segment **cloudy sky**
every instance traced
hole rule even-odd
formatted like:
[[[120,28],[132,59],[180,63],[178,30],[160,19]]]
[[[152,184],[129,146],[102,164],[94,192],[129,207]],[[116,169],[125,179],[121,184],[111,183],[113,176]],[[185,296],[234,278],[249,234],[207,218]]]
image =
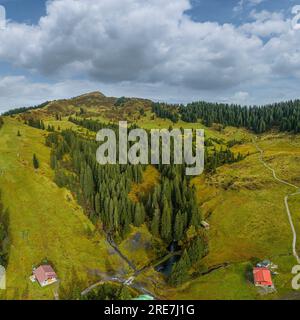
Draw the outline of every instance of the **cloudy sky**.
[[[0,0],[0,40],[0,112],[13,107],[33,105],[47,100],[74,96],[90,91],[98,90],[109,96],[136,96],[172,102],[186,102],[194,100],[203,100],[249,104],[261,104],[275,101],[300,98],[300,0],[50,0]],[[297,12],[299,12],[299,27],[297,23]],[[4,25],[4,7],[6,12]]]

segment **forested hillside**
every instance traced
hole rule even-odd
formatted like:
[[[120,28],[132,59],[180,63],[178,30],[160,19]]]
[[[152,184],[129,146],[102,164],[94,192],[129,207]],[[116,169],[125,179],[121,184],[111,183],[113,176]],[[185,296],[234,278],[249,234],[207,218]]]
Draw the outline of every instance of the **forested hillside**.
[[[173,241],[184,241],[188,229],[195,228],[195,235],[185,243],[190,262],[182,272],[187,272],[192,263],[203,257],[207,251],[207,245],[204,233],[201,227],[201,215],[197,206],[194,191],[189,185],[183,166],[158,166],[161,177],[158,185],[148,194],[140,194],[137,202],[132,201],[128,196],[133,183],[142,183],[145,166],[115,165],[100,166],[96,161],[95,157],[97,146],[97,142],[79,136],[68,129],[60,134],[54,133],[49,135],[46,142],[48,146],[52,145],[51,160],[51,165],[55,172],[55,181],[60,186],[66,186],[75,192],[80,202],[86,209],[93,222],[100,221],[106,232],[112,234],[117,241],[126,237],[130,230],[130,224],[139,227],[145,222],[153,236],[160,238],[168,245]],[[70,119],[91,129],[98,131],[104,124],[86,120],[82,122]],[[70,155],[70,161],[66,161],[65,155]],[[187,259],[185,254],[182,259]],[[174,280],[174,284],[180,281]],[[182,276],[177,273],[177,277]]]
[[[253,284],[246,279],[246,270],[250,269],[253,257],[270,259],[280,265],[284,281],[279,276],[275,279],[279,285],[289,282],[291,257],[290,252],[291,235],[282,200],[287,191],[279,188],[259,161],[257,151],[252,142],[256,134],[273,129],[270,133],[259,136],[258,142],[264,150],[270,150],[265,157],[269,164],[277,170],[280,177],[287,176],[290,182],[297,185],[297,155],[294,148],[299,148],[294,128],[299,116],[297,102],[270,105],[265,107],[247,107],[199,102],[186,105],[172,105],[133,98],[107,98],[100,93],[92,93],[75,98],[50,102],[39,108],[26,109],[23,114],[16,110],[3,118],[2,152],[14,166],[10,173],[15,175],[15,168],[19,168],[20,181],[24,181],[24,174],[28,173],[27,184],[34,179],[40,184],[47,175],[47,187],[62,193],[67,192],[66,202],[75,199],[94,226],[86,229],[88,239],[97,233],[101,239],[100,244],[110,246],[102,266],[97,270],[98,279],[107,277],[106,270],[115,272],[112,278],[121,277],[128,279],[132,274],[151,291],[161,297],[172,298],[240,297],[253,298],[256,294]],[[118,139],[119,120],[126,120],[130,128],[143,128],[150,134],[151,128],[205,129],[205,171],[201,176],[192,178],[185,176],[185,165],[164,166],[98,165],[95,154],[100,144],[94,140],[99,129],[108,128],[114,130]],[[1,175],[4,183],[1,187],[6,197],[5,208],[9,207],[15,220],[22,225],[23,216],[29,228],[35,228],[42,234],[40,227],[32,224],[30,215],[47,217],[50,208],[52,217],[56,219],[56,197],[52,196],[53,208],[42,205],[31,213],[36,196],[32,196],[31,205],[24,213],[10,203],[3,187],[8,185],[9,175]],[[66,270],[62,264],[65,253],[58,249],[59,257],[54,259],[67,289]],[[16,245],[18,230],[14,226],[11,249],[26,246],[26,241]],[[96,299],[107,293],[106,288],[101,288],[85,298]],[[30,254],[25,255],[28,269],[23,271],[22,277],[26,277],[33,262]],[[132,267],[113,250],[116,246],[131,263]],[[161,271],[160,267],[171,260],[169,272]],[[62,205],[59,214],[60,221],[64,221],[65,205]],[[114,267],[120,265],[114,259],[121,260],[129,269]],[[18,258],[9,256],[15,271]],[[39,289],[29,286],[32,293],[39,295]],[[262,216],[267,217],[265,224],[258,224]],[[118,298],[120,291],[116,290],[111,296]],[[5,222],[5,243],[7,243],[7,226]],[[2,160],[2,168],[6,167],[7,161]],[[292,133],[277,133],[276,129]],[[286,151],[282,146],[282,141],[286,141]],[[171,142],[171,160],[174,146]],[[34,159],[38,159],[38,166],[34,164]],[[43,239],[46,249],[49,243]],[[288,285],[282,285],[282,293]],[[32,140],[39,143],[35,148]],[[94,251],[98,252],[98,241]],[[52,230],[57,229],[53,222]],[[109,267],[113,260],[114,268]],[[19,191],[20,196],[26,191]],[[27,192],[26,198],[32,193]],[[18,146],[10,152],[13,146]],[[7,262],[7,248],[5,258]]]
[[[291,101],[271,104],[263,106],[249,106],[233,105],[217,103],[210,103],[202,101],[190,103],[186,106],[178,105],[177,108],[173,105],[161,104],[157,103],[153,104],[153,112],[155,112],[158,117],[167,118],[174,122],[178,122],[178,115],[180,115],[183,121],[193,123],[201,120],[202,123],[208,127],[212,126],[213,123],[221,124],[225,126],[243,127],[253,131],[256,133],[263,133],[268,131],[271,129],[277,129],[283,132],[287,132],[300,133],[300,100]]]

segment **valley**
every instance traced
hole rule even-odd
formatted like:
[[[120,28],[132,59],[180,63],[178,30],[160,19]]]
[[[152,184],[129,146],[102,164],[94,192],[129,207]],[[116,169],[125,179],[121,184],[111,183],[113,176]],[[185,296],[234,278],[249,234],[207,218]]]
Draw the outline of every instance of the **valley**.
[[[67,100],[51,102],[41,108],[3,117],[4,124],[0,130],[0,188],[2,192],[2,201],[10,216],[10,248],[7,272],[7,289],[0,297],[4,299],[52,299],[58,291],[63,299],[63,293],[79,288],[83,290],[100,281],[104,274],[112,278],[128,279],[134,275],[134,270],[111,246],[100,222],[91,212],[90,205],[84,204],[74,191],[66,187],[59,187],[55,181],[55,173],[50,162],[51,148],[45,145],[45,138],[54,132],[59,134],[65,130],[72,130],[79,139],[95,140],[95,131],[68,120],[70,116],[83,120],[91,120],[112,125],[123,119],[144,129],[161,128],[200,128],[205,130],[206,136],[213,143],[208,148],[210,154],[227,149],[236,157],[243,155],[239,160],[228,163],[220,163],[210,171],[192,179],[189,183],[194,189],[197,206],[203,219],[209,223],[210,229],[202,231],[208,239],[208,252],[190,267],[187,280],[176,286],[170,285],[162,273],[156,271],[152,263],[168,254],[165,240],[151,232],[146,218],[141,224],[131,225],[123,236],[118,235],[115,240],[120,251],[138,270],[148,267],[136,275],[133,283],[160,299],[278,299],[291,293],[292,268],[297,262],[293,254],[293,235],[284,200],[287,195],[296,193],[295,186],[300,185],[300,134],[283,132],[273,129],[267,132],[255,133],[249,130],[227,126],[223,128],[215,124],[207,127],[200,121],[188,123],[180,119],[176,122],[158,117],[151,111],[151,102],[147,100],[108,98],[98,92]],[[278,265],[278,274],[274,276],[275,293],[263,295],[253,284],[247,273],[254,263],[267,259]],[[152,166],[148,166],[137,181],[132,180],[127,197],[136,206],[145,195],[151,194],[161,182],[163,172]],[[60,280],[59,284],[41,289],[38,284],[28,281],[33,267],[45,258],[55,266]],[[300,195],[296,194],[287,199],[296,235],[300,236]],[[45,128],[54,128],[49,131],[31,127],[24,122],[32,118],[43,121]],[[70,154],[66,153],[61,159],[64,170],[69,172]],[[262,150],[264,162],[275,171],[278,179],[288,182],[284,184],[275,180],[272,173],[262,162],[260,149]],[[37,154],[40,166],[36,171],[32,165],[32,155]],[[294,239],[296,253],[300,253],[300,243]],[[178,240],[184,242],[185,236]]]

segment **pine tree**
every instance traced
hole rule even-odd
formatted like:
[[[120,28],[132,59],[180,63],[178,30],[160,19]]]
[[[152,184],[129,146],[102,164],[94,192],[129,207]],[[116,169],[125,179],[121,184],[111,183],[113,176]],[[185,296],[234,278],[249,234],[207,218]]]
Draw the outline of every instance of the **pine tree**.
[[[52,151],[50,155],[50,166],[54,171],[57,167],[57,163],[56,154]]]
[[[151,222],[151,228],[150,226],[151,232],[154,236],[159,237],[160,224],[160,220],[161,216],[159,208],[156,208],[154,212],[153,218]]]
[[[188,273],[191,266],[191,262],[189,258],[188,254],[186,250],[185,249],[179,261],[176,263],[174,265],[168,282],[173,286],[177,286],[182,284],[187,281],[189,277],[189,273]]]
[[[96,215],[100,215],[101,210],[100,195],[98,192],[95,197],[95,202],[94,206],[95,208],[95,212],[98,214]]]
[[[206,245],[204,241],[204,239],[199,236],[197,236],[192,242],[188,250],[188,254],[191,262],[193,264],[197,262],[205,256],[206,252]]]
[[[166,198],[164,198],[163,204],[163,208],[161,222],[161,236],[165,241],[170,242],[172,239],[172,223],[171,210],[169,206],[168,202]]]
[[[142,206],[140,202],[136,203],[135,209],[134,224],[134,225],[138,227],[142,225],[144,223],[145,219],[145,214],[143,206]]]
[[[33,156],[33,165],[35,169],[38,169],[39,167],[39,161],[35,153]]]
[[[179,211],[176,215],[175,219],[174,228],[174,240],[178,241],[182,239],[184,231],[184,218],[181,213],[181,211]]]

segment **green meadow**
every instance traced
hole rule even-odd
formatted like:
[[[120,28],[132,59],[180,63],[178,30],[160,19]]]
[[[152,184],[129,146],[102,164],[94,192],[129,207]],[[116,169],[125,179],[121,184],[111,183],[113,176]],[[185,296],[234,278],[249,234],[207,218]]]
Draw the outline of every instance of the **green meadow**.
[[[274,180],[270,171],[266,169],[259,160],[259,154],[252,142],[256,136],[244,129],[212,127],[208,128],[199,123],[190,124],[180,121],[174,125],[171,121],[154,117],[147,108],[145,116],[138,115],[130,105],[122,115],[131,123],[135,123],[146,129],[177,127],[199,129],[205,129],[206,137],[217,140],[213,145],[217,148],[223,148],[228,141],[236,140],[242,142],[230,148],[233,153],[246,155],[245,159],[236,163],[219,167],[215,174],[204,174],[190,181],[195,187],[199,206],[205,219],[211,225],[208,232],[209,242],[209,254],[191,270],[191,280],[178,288],[173,288],[167,285],[163,276],[150,267],[136,278],[143,286],[163,299],[261,299],[278,299],[291,293],[291,269],[296,263],[292,253],[292,235],[284,203],[284,197],[295,190]],[[88,286],[97,279],[93,275],[97,271],[107,274],[131,274],[128,266],[109,246],[102,232],[97,231],[68,190],[58,188],[53,181],[53,173],[49,165],[50,149],[45,146],[44,142],[47,132],[26,126],[20,118],[5,117],[5,123],[0,132],[0,185],[4,204],[10,211],[10,231],[11,245],[9,262],[7,272],[7,291],[0,297],[7,299],[53,299],[58,289],[58,284],[44,289],[29,280],[33,267],[46,258],[51,261],[60,279],[59,286],[70,286],[74,275]],[[279,177],[300,187],[300,136],[271,132],[258,137],[257,143],[264,151],[264,159],[277,173]],[[160,245],[143,225],[141,228],[134,228],[127,238],[118,245],[121,250],[139,269],[156,260],[162,252],[157,249]],[[251,282],[248,275],[251,262],[265,259],[269,259],[279,266],[274,280],[277,291],[269,295],[263,295]],[[96,134],[68,122],[68,115],[63,116],[62,120],[56,120],[47,108],[43,111],[32,111],[32,114],[42,117],[46,125],[54,126],[56,130],[72,129],[91,137]],[[155,168],[149,166],[145,172],[143,182],[132,186],[129,196],[132,201],[138,201],[139,195],[149,192],[160,178]],[[90,106],[90,113],[83,117],[108,122],[116,122],[120,119],[112,115],[107,108]],[[300,220],[299,195],[290,199],[290,207],[297,232],[300,236]],[[40,168],[35,171],[31,162],[34,152],[40,161]],[[78,112],[78,108],[67,106],[67,112]],[[19,129],[21,136],[16,136]]]
[[[0,186],[5,207],[9,209],[10,217],[10,234],[11,242],[9,262],[7,270],[7,289],[2,296],[7,299],[53,299],[58,285],[54,285],[41,289],[37,283],[31,283],[29,279],[33,268],[46,258],[52,263],[59,277],[61,286],[68,286],[75,276],[86,284],[90,283],[89,271],[96,270],[107,272],[126,268],[118,256],[110,251],[104,237],[94,231],[94,227],[84,214],[82,209],[74,200],[69,191],[57,187],[53,181],[53,173],[49,166],[50,149],[44,145],[44,132],[27,126],[15,119],[5,118],[5,123],[0,133],[0,168],[2,173],[0,177]],[[34,171],[32,163],[33,152],[37,155],[40,163],[40,169]],[[16,137],[18,129],[22,137]]]

